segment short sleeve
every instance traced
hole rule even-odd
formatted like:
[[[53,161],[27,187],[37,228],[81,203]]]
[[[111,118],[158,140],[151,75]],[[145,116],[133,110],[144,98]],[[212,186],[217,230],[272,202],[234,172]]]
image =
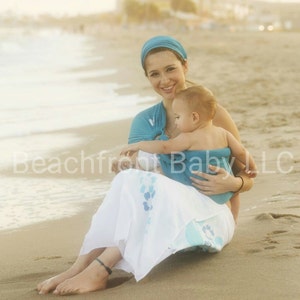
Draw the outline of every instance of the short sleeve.
[[[152,140],[152,132],[153,130],[150,123],[149,122],[142,114],[138,114],[133,120],[131,126],[128,141],[129,144],[139,142],[139,141]]]
[[[135,143],[140,141],[153,140],[157,136],[161,134],[162,130],[165,126],[165,122],[166,118],[165,114],[165,110],[161,102],[141,112],[135,116],[132,122],[128,139],[128,144]]]

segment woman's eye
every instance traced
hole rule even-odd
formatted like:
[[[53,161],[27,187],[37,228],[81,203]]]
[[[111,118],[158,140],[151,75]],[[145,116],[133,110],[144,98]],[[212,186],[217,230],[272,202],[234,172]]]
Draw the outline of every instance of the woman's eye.
[[[171,72],[171,71],[175,70],[175,67],[168,67],[167,70],[167,72]]]
[[[158,77],[159,75],[159,73],[152,73],[151,72],[150,77]]]

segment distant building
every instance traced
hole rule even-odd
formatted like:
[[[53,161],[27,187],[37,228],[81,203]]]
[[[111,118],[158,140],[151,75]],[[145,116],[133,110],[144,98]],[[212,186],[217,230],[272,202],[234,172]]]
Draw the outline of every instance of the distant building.
[[[268,2],[254,1],[249,8],[250,10],[247,22],[249,27],[256,28],[261,31],[266,30],[272,31],[273,30],[287,30],[285,31],[294,30],[300,30],[300,17],[299,19],[300,11],[300,3],[272,3]]]
[[[251,30],[300,30],[300,3],[294,3],[267,2],[251,0],[190,0],[195,3],[197,10],[196,14],[184,13],[179,11],[175,12],[171,10],[171,0],[136,0],[137,2],[145,4],[145,3],[154,4],[159,8],[160,12],[164,13],[172,18],[177,20],[180,24],[189,28],[202,28],[211,29],[220,24],[227,26],[233,25],[237,28]],[[117,0],[117,10],[122,13],[125,0]]]
[[[170,11],[171,7],[171,1],[169,0],[136,0],[137,2],[145,4],[145,3],[154,4],[158,7],[160,11],[164,12],[165,11]],[[124,2],[127,0],[116,0],[116,6],[118,11],[122,11],[124,4]]]
[[[151,1],[147,1],[152,3],[154,4],[158,7],[161,12],[170,12],[171,8],[171,1],[169,0],[155,0]],[[146,1],[148,0],[144,1],[144,2],[148,2]]]
[[[211,16],[217,19],[230,20],[243,20],[248,17],[249,9],[249,0],[194,0],[198,8],[198,13],[203,16]]]

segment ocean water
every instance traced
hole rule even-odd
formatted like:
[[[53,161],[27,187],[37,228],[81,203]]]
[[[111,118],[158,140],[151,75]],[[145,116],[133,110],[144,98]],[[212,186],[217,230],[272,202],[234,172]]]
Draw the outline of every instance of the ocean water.
[[[7,231],[20,228],[24,226],[49,220],[53,220],[71,216],[76,214],[83,210],[86,204],[96,201],[100,204],[109,186],[109,182],[105,182],[100,179],[96,180],[83,180],[61,179],[54,180],[50,178],[35,178],[21,177],[15,178],[0,176],[1,187],[0,192],[0,231]]]
[[[70,134],[53,134],[51,131],[129,118],[148,106],[149,98],[132,95],[122,96],[117,94],[117,90],[120,86],[114,82],[108,83],[101,83],[101,79],[107,75],[117,73],[118,69],[105,69],[93,70],[84,66],[90,66],[104,59],[103,55],[96,56],[92,50],[94,44],[91,37],[63,32],[56,29],[14,28],[5,28],[1,27],[0,33],[0,171],[11,167],[14,163],[14,153],[21,152],[27,153],[29,159],[39,155],[44,156],[53,151],[61,150],[83,142],[78,137]],[[101,197],[109,184],[100,180],[86,181],[72,180],[11,177],[0,175],[0,230],[10,229],[50,219],[63,217],[76,213],[85,202]],[[96,80],[81,80],[91,78]]]

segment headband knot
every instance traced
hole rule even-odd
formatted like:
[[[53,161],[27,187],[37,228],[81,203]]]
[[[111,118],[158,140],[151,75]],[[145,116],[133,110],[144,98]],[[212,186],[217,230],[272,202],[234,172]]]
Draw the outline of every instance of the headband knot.
[[[169,49],[174,51],[180,56],[184,59],[187,59],[187,54],[185,50],[181,44],[175,39],[169,36],[156,36],[146,41],[142,48],[141,53],[141,63],[144,68],[145,59],[149,52],[154,49],[159,48],[164,48]]]

